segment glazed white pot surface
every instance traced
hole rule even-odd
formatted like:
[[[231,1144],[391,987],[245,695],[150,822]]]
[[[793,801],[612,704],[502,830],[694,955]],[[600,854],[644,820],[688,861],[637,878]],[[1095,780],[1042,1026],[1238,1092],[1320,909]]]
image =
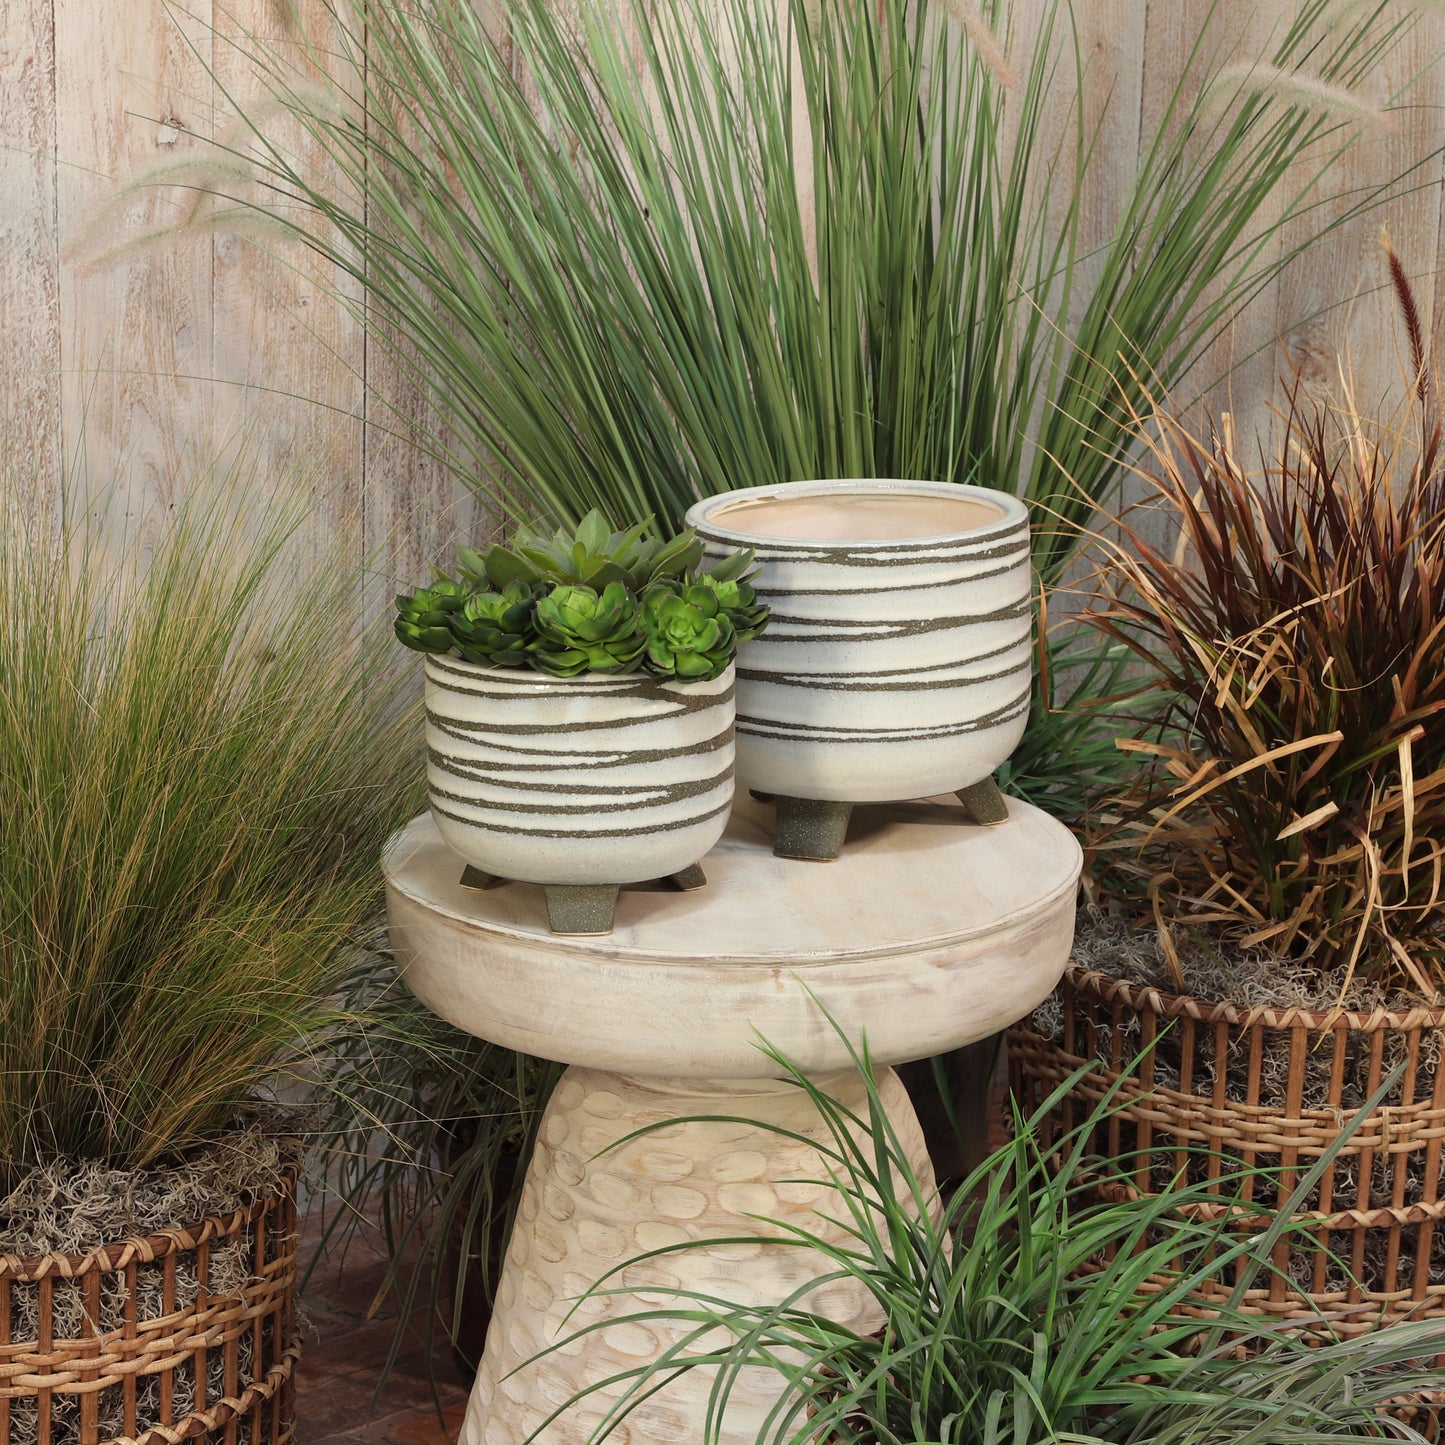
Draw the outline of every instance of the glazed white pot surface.
[[[485,668],[450,655],[431,655],[425,659],[429,802],[438,830],[458,855],[484,872],[512,880],[545,884],[624,884],[667,876],[697,862],[715,843],[725,828],[733,793],[733,667],[711,682],[680,684],[642,675],[557,678],[523,669]]]
[[[846,802],[896,801],[958,790],[986,778],[1016,747],[1028,719],[1031,660],[1031,578],[1027,508],[1009,493],[958,484],[870,479],[804,482],[734,491],[696,503],[686,515],[712,556],[751,547],[762,565],[754,586],[774,613],[766,631],[741,649],[738,662],[738,768],[740,781],[758,790],[795,797]]]

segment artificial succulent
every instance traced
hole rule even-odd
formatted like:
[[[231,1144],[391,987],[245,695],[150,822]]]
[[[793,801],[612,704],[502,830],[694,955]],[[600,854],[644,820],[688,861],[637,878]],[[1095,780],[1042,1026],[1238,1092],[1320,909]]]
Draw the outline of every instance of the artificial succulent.
[[[535,617],[538,596],[533,588],[521,582],[510,582],[500,591],[474,592],[459,610],[449,614],[448,624],[456,651],[467,661],[488,666],[517,667],[526,665],[538,638]]]
[[[590,512],[575,529],[562,528],[550,535],[535,527],[522,528],[509,546],[495,545],[484,552],[462,546],[456,579],[440,574],[430,586],[397,598],[396,635],[406,645],[422,652],[455,652],[467,661],[491,667],[527,667],[563,678],[588,673],[623,674],[639,670],[675,681],[701,681],[719,676],[731,662],[737,646],[761,632],[768,615],[748,582],[755,565],[752,552],[732,553],[703,569],[703,546],[691,530],[667,539],[651,535],[651,518],[625,530],[613,530],[600,512]]]
[[[394,633],[403,644],[417,651],[438,653],[450,650],[455,642],[449,623],[450,617],[465,605],[471,590],[462,582],[439,576],[429,587],[417,589],[414,593],[398,595],[395,600],[398,615],[394,622]]]
[[[584,586],[600,591],[613,582],[621,582],[636,596],[651,582],[661,578],[680,577],[700,563],[703,547],[690,530],[668,540],[651,536],[652,517],[625,530],[613,531],[601,512],[593,509],[575,529],[561,528],[550,536],[536,527],[523,527],[509,546],[495,545],[484,554],[469,548],[459,548],[462,576],[479,583],[487,580],[493,587],[515,582]]]
[[[720,602],[718,590],[700,581],[687,585],[655,583],[644,594],[642,606],[648,668],[654,674],[684,681],[702,681],[717,677],[727,668],[735,652],[736,632]]]
[[[535,618],[538,639],[532,655],[536,667],[558,677],[570,677],[585,672],[612,674],[632,672],[639,666],[647,640],[641,624],[638,601],[620,581],[612,581],[600,590],[578,585],[559,585],[537,602]]]
[[[700,573],[689,581],[694,585],[705,587],[713,593],[721,611],[731,625],[738,644],[751,640],[765,627],[769,614],[768,607],[757,602],[755,591],[746,580],[731,578],[720,578],[716,571]]]

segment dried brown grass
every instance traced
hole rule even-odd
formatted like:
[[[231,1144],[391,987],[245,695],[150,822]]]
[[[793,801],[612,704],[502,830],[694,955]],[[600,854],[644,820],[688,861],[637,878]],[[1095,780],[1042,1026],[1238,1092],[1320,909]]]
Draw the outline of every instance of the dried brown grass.
[[[1167,700],[1143,736],[1118,741],[1146,763],[1135,789],[1098,810],[1089,825],[1101,890],[1153,912],[1176,988],[1193,988],[1174,941],[1180,929],[1243,924],[1236,943],[1308,969],[1342,993],[1357,975],[1431,998],[1445,983],[1445,471],[1438,403],[1415,298],[1397,262],[1391,262],[1409,345],[1409,399],[1389,420],[1367,417],[1350,403],[1311,406],[1297,381],[1290,394],[1279,449],[1251,470],[1227,423],[1196,437],[1179,419],[1160,412],[1139,423],[1149,458],[1142,471],[1180,535],[1173,552],[1151,544],[1126,522],[1124,546],[1112,548],[1090,623],[1133,650]]]

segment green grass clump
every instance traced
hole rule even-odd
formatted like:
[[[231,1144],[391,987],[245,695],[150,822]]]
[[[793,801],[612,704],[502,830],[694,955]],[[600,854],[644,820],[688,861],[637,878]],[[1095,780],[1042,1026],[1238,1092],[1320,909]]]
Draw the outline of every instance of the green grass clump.
[[[1073,529],[1117,483],[1130,441],[1130,403],[1148,382],[1170,390],[1235,312],[1332,221],[1315,204],[1314,182],[1362,124],[1353,89],[1376,69],[1409,22],[1381,20],[1382,7],[1307,0],[1250,64],[1235,66],[1204,6],[1178,89],[1167,97],[1103,248],[1084,246],[1084,196],[1101,160],[1086,112],[1088,83],[1061,3],[1045,3],[1031,39],[1006,0],[839,5],[764,0],[560,7],[547,0],[507,0],[484,15],[466,0],[388,4],[338,8],[337,29],[314,59],[338,78],[319,84],[292,47],[258,41],[250,47],[270,101],[252,108],[228,161],[200,157],[154,178],[233,197],[320,252],[361,287],[340,294],[430,394],[455,437],[451,460],[515,512],[574,522],[593,505],[620,522],[650,514],[675,527],[695,496],[804,478],[887,476],[977,482],[1019,492],[1034,505],[1036,564],[1053,583],[1079,540]],[[1343,209],[1374,202],[1394,179],[1384,175]],[[230,205],[196,217],[244,225]]]
[[[326,1238],[338,1248],[355,1231],[377,1221],[390,1263],[383,1286],[395,1299],[397,1327],[376,1384],[379,1392],[406,1341],[419,1334],[434,1384],[449,1342],[459,1347],[469,1333],[468,1311],[495,1298],[503,1249],[516,1212],[542,1114],[565,1065],[529,1056],[464,1033],[426,1009],[403,985],[389,955],[359,956],[340,985],[348,1024],[331,1039],[316,1079],[328,1104],[314,1139],[327,1158],[337,1208],[327,1223]]]
[[[225,1128],[256,1090],[302,1056],[335,1012],[329,996],[357,941],[381,913],[378,854],[386,833],[419,804],[417,726],[390,666],[390,636],[353,630],[361,568],[338,547],[297,585],[284,522],[251,530],[220,501],[185,507],[146,549],[97,520],[65,530],[27,514],[18,484],[4,487],[0,555],[0,1195],[33,1165],[63,1155],[133,1168],[169,1158]]]
[[[594,506],[621,523],[651,515],[674,527],[697,496],[800,479],[881,476],[981,483],[1028,499],[1041,587],[1057,586],[1098,503],[1115,493],[1129,454],[1132,415],[1149,385],[1171,395],[1241,308],[1317,238],[1390,195],[1398,177],[1384,172],[1328,207],[1316,184],[1375,113],[1357,95],[1411,23],[1378,5],[1305,0],[1240,65],[1214,5],[1199,6],[1180,80],[1140,138],[1138,162],[1101,245],[1087,235],[1087,195],[1109,158],[1094,117],[1104,111],[1061,0],[1023,8],[1006,0],[897,0],[841,5],[805,0],[624,0],[614,6],[439,0],[422,7],[388,1],[338,6],[324,33],[239,41],[264,93],[215,151],[157,169],[144,183],[189,189],[191,223],[299,240],[337,267],[336,295],[432,403],[440,425],[416,438],[516,517],[573,523]],[[1115,657],[1083,656],[1080,687],[1044,685],[1008,783],[1066,817],[1080,810],[1088,781],[1116,779],[1122,767],[1087,704],[1119,676]]]
[[[758,1399],[758,1368],[775,1373],[779,1396],[757,1435],[757,1445],[1267,1445],[1425,1438],[1395,1416],[1402,1394],[1439,1387],[1432,1357],[1445,1350],[1445,1322],[1422,1319],[1347,1340],[1330,1340],[1328,1320],[1313,1321],[1313,1338],[1285,1332],[1241,1308],[1248,1289],[1268,1279],[1272,1250],[1298,1223],[1241,1202],[1231,1216],[1204,1184],[1163,1194],[1101,1198],[1099,1174],[1135,1165],[1086,1157],[1085,1144],[1114,1101],[1050,1149],[1041,1148],[1036,1126],[1077,1077],[1066,1082],[944,1201],[916,1172],[879,1094],[866,1051],[856,1057],[868,1086],[866,1110],[852,1113],[772,1049],[767,1052],[811,1100],[826,1126],[820,1161],[845,1202],[843,1240],[792,1222],[764,1247],[805,1249],[824,1265],[777,1305],[751,1305],[677,1288],[674,1303],[600,1319],[579,1334],[634,1320],[671,1342],[656,1360],[579,1391],[552,1419],[585,1402],[604,1417],[587,1440],[602,1441],[654,1393],[664,1402],[671,1377],[701,1367],[715,1372],[708,1417],[696,1445],[723,1440],[729,1397],[737,1388]],[[882,1327],[864,1335],[812,1309],[812,1292],[845,1283],[876,1307]],[[712,1238],[655,1250],[643,1256],[682,1268],[688,1251],[722,1243]],[[1208,1318],[1189,1310],[1190,1295],[1208,1281],[1226,1296]],[[1308,1193],[1339,1146],[1334,1144],[1305,1174],[1299,1190]],[[616,1281],[626,1260],[597,1287],[626,1294]],[[1398,1069],[1366,1107],[1371,1108],[1398,1079]]]

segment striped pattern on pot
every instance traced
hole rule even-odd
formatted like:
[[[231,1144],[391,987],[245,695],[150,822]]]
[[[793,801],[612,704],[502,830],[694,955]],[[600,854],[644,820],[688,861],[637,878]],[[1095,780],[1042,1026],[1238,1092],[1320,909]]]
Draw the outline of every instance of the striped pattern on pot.
[[[525,670],[481,667],[449,654],[426,657],[427,771],[430,808],[442,837],[467,862],[497,877],[544,884],[624,884],[670,875],[698,861],[722,835],[732,801],[734,761],[734,670],[710,682],[679,684],[642,675],[557,678]]]
[[[952,483],[870,480],[797,483],[736,491],[702,501],[687,513],[711,555],[752,547],[763,566],[753,585],[773,612],[767,632],[742,648],[738,662],[739,775],[748,786],[786,796],[851,802],[896,801],[962,789],[989,775],[1014,750],[1028,720],[1031,662],[1031,581],[1027,509],[1010,494]]]

